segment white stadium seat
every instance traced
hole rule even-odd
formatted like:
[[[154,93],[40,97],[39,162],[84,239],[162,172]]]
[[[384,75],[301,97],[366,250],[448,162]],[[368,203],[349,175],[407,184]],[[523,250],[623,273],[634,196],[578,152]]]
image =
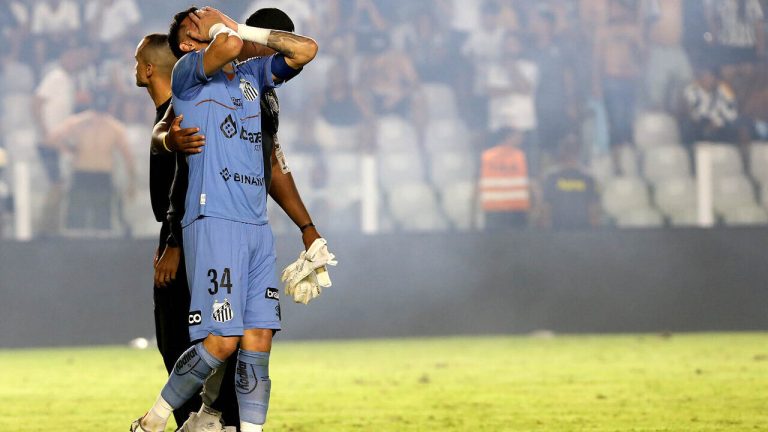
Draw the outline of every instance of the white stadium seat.
[[[664,218],[657,210],[648,207],[629,210],[629,211],[617,215],[616,220],[617,226],[624,228],[653,228],[662,227],[664,224]]]
[[[765,209],[755,205],[745,205],[743,206],[728,207],[721,215],[725,224],[731,226],[737,226],[760,225],[768,224],[768,214]]]
[[[430,122],[427,126],[425,132],[425,148],[431,153],[438,153],[450,149],[470,149],[472,146],[470,140],[470,135],[464,123],[458,120],[440,120]]]
[[[411,123],[399,116],[393,115],[389,115],[379,119],[376,128],[376,138],[377,148],[383,151],[401,151],[416,150],[418,147],[418,138],[415,129]]]
[[[683,207],[674,209],[669,213],[667,215],[669,218],[671,225],[677,227],[693,227],[698,225],[698,210],[695,208],[681,208]]]
[[[402,184],[417,182],[421,182],[425,180],[424,173],[424,168],[420,154],[416,151],[402,152],[395,152],[389,153],[380,151],[377,157],[379,184],[385,189],[389,189]]]
[[[346,150],[356,148],[359,143],[359,130],[357,126],[349,126],[343,127],[335,126],[325,121],[322,117],[318,117],[315,122],[314,129],[314,136],[319,146],[326,150],[331,151]]]
[[[608,154],[593,158],[590,165],[590,172],[598,183],[604,184],[614,177],[614,168],[612,159],[610,155]]]
[[[764,142],[753,142],[750,149],[750,172],[753,178],[761,185],[764,190],[768,187],[768,143]]]
[[[639,174],[638,163],[638,155],[637,150],[632,147],[622,146],[619,150],[619,157],[620,171],[623,175],[628,176],[636,176]]]
[[[425,99],[430,120],[446,119],[454,119],[458,118],[457,102],[455,93],[451,87],[444,84],[429,83],[421,85],[421,91]]]
[[[644,155],[643,171],[646,179],[652,184],[657,184],[662,181],[675,178],[688,178],[691,174],[690,160],[687,151],[682,146],[661,146],[647,149]]]
[[[454,151],[445,151],[432,154],[429,159],[430,165],[430,177],[434,185],[445,185],[453,182],[460,181],[471,180],[475,178],[479,162],[473,158],[472,154],[468,152]]]
[[[662,210],[665,214],[670,215],[680,210],[691,209],[696,210],[697,206],[697,189],[693,178],[682,178],[672,178],[663,180],[656,184],[654,191],[654,201],[657,207]]]
[[[634,209],[649,207],[650,203],[648,188],[641,178],[634,177],[617,177],[607,182],[602,195],[602,201],[603,207],[608,214],[615,217]]]
[[[740,152],[734,145],[726,144],[700,143],[709,147],[709,151],[711,155],[712,169],[712,174],[715,179],[720,178],[741,175],[744,171],[742,158]]]
[[[640,114],[636,119],[634,125],[634,136],[635,144],[640,148],[646,148],[664,145],[672,145],[680,143],[680,136],[677,123],[674,117],[668,114],[661,112],[646,112]]]
[[[316,157],[309,153],[291,152],[286,151],[286,162],[291,171],[292,176],[299,190],[303,192],[313,187],[313,173],[317,166],[317,161]]]
[[[715,212],[720,215],[726,214],[730,208],[741,207],[753,205],[757,205],[753,186],[746,176],[740,175],[715,179],[713,186],[713,201]]]
[[[440,189],[442,208],[444,212],[454,227],[460,230],[471,229],[473,222],[473,218],[476,214],[478,210],[476,204],[476,195],[477,187],[475,181],[463,181],[461,182],[453,182],[446,186]]]
[[[435,192],[430,186],[425,183],[414,182],[400,185],[388,191],[387,198],[390,213],[397,225],[407,230],[426,231],[436,231],[445,229],[449,226],[440,213]]]

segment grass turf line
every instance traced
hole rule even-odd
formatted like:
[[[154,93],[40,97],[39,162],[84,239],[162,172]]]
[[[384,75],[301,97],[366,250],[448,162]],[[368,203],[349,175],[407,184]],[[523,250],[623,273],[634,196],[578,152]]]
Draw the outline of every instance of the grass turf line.
[[[272,355],[271,372],[273,387],[267,430],[276,432],[417,431],[441,432],[456,431],[755,431],[768,429],[768,333],[723,334],[596,336],[570,336],[542,339],[519,337],[446,338],[331,342],[276,342]],[[158,353],[153,349],[141,351],[120,347],[0,351],[0,432],[60,431],[126,431],[130,422],[148,409],[164,382],[165,373]]]

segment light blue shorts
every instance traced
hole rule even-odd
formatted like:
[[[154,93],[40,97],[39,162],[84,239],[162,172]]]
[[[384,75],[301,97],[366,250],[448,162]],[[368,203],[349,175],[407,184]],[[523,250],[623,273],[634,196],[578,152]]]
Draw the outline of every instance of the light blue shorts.
[[[189,332],[191,341],[202,339],[209,334],[224,336],[242,336],[244,329],[270,329],[279,330],[281,317],[277,276],[275,271],[276,259],[274,240],[269,224],[257,225],[204,216],[183,228],[183,235],[187,270],[191,295],[189,318]]]

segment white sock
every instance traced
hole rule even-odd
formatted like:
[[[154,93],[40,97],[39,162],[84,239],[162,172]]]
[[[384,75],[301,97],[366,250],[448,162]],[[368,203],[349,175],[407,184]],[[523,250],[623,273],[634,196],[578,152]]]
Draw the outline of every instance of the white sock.
[[[240,431],[243,432],[262,432],[263,425],[258,425],[246,422],[241,421],[240,426]]]
[[[144,417],[141,422],[142,429],[154,431],[164,431],[167,422],[173,411],[173,409],[160,395],[150,410]]]

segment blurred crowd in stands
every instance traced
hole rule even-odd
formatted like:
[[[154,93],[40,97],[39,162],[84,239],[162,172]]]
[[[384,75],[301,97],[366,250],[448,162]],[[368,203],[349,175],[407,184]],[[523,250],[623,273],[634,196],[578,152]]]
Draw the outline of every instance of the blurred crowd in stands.
[[[207,2],[241,22],[260,7],[280,7],[295,20],[297,32],[316,38],[322,48],[317,59],[301,76],[278,90],[282,106],[279,136],[303,196],[323,231],[361,232],[361,203],[371,193],[362,180],[367,169],[374,169],[380,231],[431,231],[501,229],[509,227],[580,229],[601,226],[683,226],[697,223],[693,154],[696,142],[711,142],[723,164],[724,195],[752,194],[737,202],[714,199],[722,223],[768,224],[763,202],[763,178],[768,179],[768,153],[761,142],[768,139],[768,75],[764,0],[221,0]],[[165,32],[173,14],[187,5],[141,0],[1,0],[0,27],[5,48],[0,60],[0,216],[0,224],[7,236],[13,223],[15,163],[30,166],[34,235],[156,235],[147,189],[149,138],[155,108],[134,80],[134,49],[147,32]],[[275,217],[276,231],[292,229],[289,221]]]

